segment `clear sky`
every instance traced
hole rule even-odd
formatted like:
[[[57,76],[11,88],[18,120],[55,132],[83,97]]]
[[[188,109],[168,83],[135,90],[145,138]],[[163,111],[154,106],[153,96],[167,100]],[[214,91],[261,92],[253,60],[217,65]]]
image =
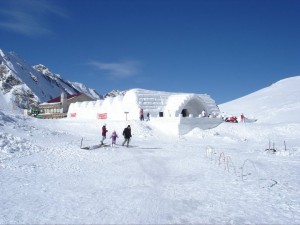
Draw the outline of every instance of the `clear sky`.
[[[102,94],[115,89],[122,90],[137,88],[175,92],[207,93],[219,104],[238,98],[270,85],[278,80],[293,76],[300,75],[300,0],[294,0],[102,0],[0,0],[0,48],[7,52],[15,51],[31,65],[42,64],[69,81],[80,82]]]

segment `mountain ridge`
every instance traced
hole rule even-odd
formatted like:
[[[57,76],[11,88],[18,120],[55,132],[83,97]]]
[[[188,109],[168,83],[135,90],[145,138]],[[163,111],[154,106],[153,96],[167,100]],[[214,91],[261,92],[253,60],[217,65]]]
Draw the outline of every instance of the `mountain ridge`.
[[[64,80],[60,75],[52,72],[44,65],[40,64],[33,66],[30,65],[15,52],[10,52],[6,53],[0,48],[0,91],[3,96],[1,98],[5,100],[7,105],[14,106],[20,108],[29,108],[30,106],[39,104],[39,103],[47,101],[58,96],[63,92],[70,94],[83,93],[95,100],[104,98],[94,90],[86,87],[84,84],[77,82],[72,82]]]

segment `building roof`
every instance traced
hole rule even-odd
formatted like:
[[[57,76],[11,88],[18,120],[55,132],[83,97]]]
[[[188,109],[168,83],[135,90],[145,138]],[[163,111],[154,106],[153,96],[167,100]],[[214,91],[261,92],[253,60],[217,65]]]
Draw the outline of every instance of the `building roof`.
[[[43,109],[50,108],[60,108],[61,106],[61,102],[55,102],[53,103],[43,103],[39,104],[39,108],[41,109],[42,107]]]
[[[54,98],[46,102],[49,103],[56,103],[61,102],[61,96]],[[76,93],[78,94],[73,94],[69,95],[68,93],[67,98],[67,100],[72,99],[70,98],[76,97],[82,95],[82,93]]]

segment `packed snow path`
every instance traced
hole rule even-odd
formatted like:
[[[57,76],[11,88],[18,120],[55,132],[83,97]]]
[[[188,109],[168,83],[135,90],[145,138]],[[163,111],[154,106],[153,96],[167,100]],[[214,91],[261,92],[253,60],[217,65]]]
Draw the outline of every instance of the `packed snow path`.
[[[234,138],[221,129],[208,132],[200,132],[180,137],[169,137],[154,130],[145,123],[131,122],[133,133],[131,148],[119,146],[115,148],[108,147],[91,150],[79,149],[81,137],[84,136],[86,143],[96,144],[100,137],[101,124],[89,121],[55,120],[32,120],[22,121],[22,118],[6,118],[0,127],[2,140],[1,148],[9,152],[5,154],[1,151],[0,172],[0,224],[51,224],[55,223],[66,224],[166,224],[209,223],[218,224],[223,223],[243,224],[247,223],[284,224],[300,223],[300,208],[299,149],[296,149],[292,156],[282,156],[266,154],[259,141],[250,143],[237,136]],[[109,131],[116,129],[120,137],[126,122],[112,122],[107,124]],[[223,154],[231,158],[232,164],[228,173],[218,156]],[[231,132],[239,133],[246,128],[231,125]],[[212,146],[214,155],[207,154],[208,146]],[[119,138],[118,144],[124,140]],[[109,135],[106,142],[110,143]]]

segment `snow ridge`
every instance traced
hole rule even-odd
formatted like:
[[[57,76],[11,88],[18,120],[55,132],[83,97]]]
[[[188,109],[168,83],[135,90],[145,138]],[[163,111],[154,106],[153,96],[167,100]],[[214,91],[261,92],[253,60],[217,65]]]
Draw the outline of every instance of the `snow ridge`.
[[[300,108],[300,76],[296,76],[281,80],[267,87],[245,96],[223,104],[219,105],[221,111],[226,113],[239,115],[242,113],[244,113],[246,117],[253,118],[257,118],[259,122],[286,123],[300,122],[300,118],[299,114]]]
[[[90,89],[79,83],[74,83],[64,80],[60,75],[52,73],[48,68],[41,64],[32,67],[23,59],[17,54],[13,52],[6,53],[0,49],[0,89],[1,95],[3,95],[7,105],[10,105],[9,108],[15,107],[22,108],[29,108],[29,106],[38,104],[38,103],[47,101],[58,96],[60,96],[61,92],[65,92],[69,94],[74,94],[82,92],[94,99],[99,99],[102,97],[94,90]]]

